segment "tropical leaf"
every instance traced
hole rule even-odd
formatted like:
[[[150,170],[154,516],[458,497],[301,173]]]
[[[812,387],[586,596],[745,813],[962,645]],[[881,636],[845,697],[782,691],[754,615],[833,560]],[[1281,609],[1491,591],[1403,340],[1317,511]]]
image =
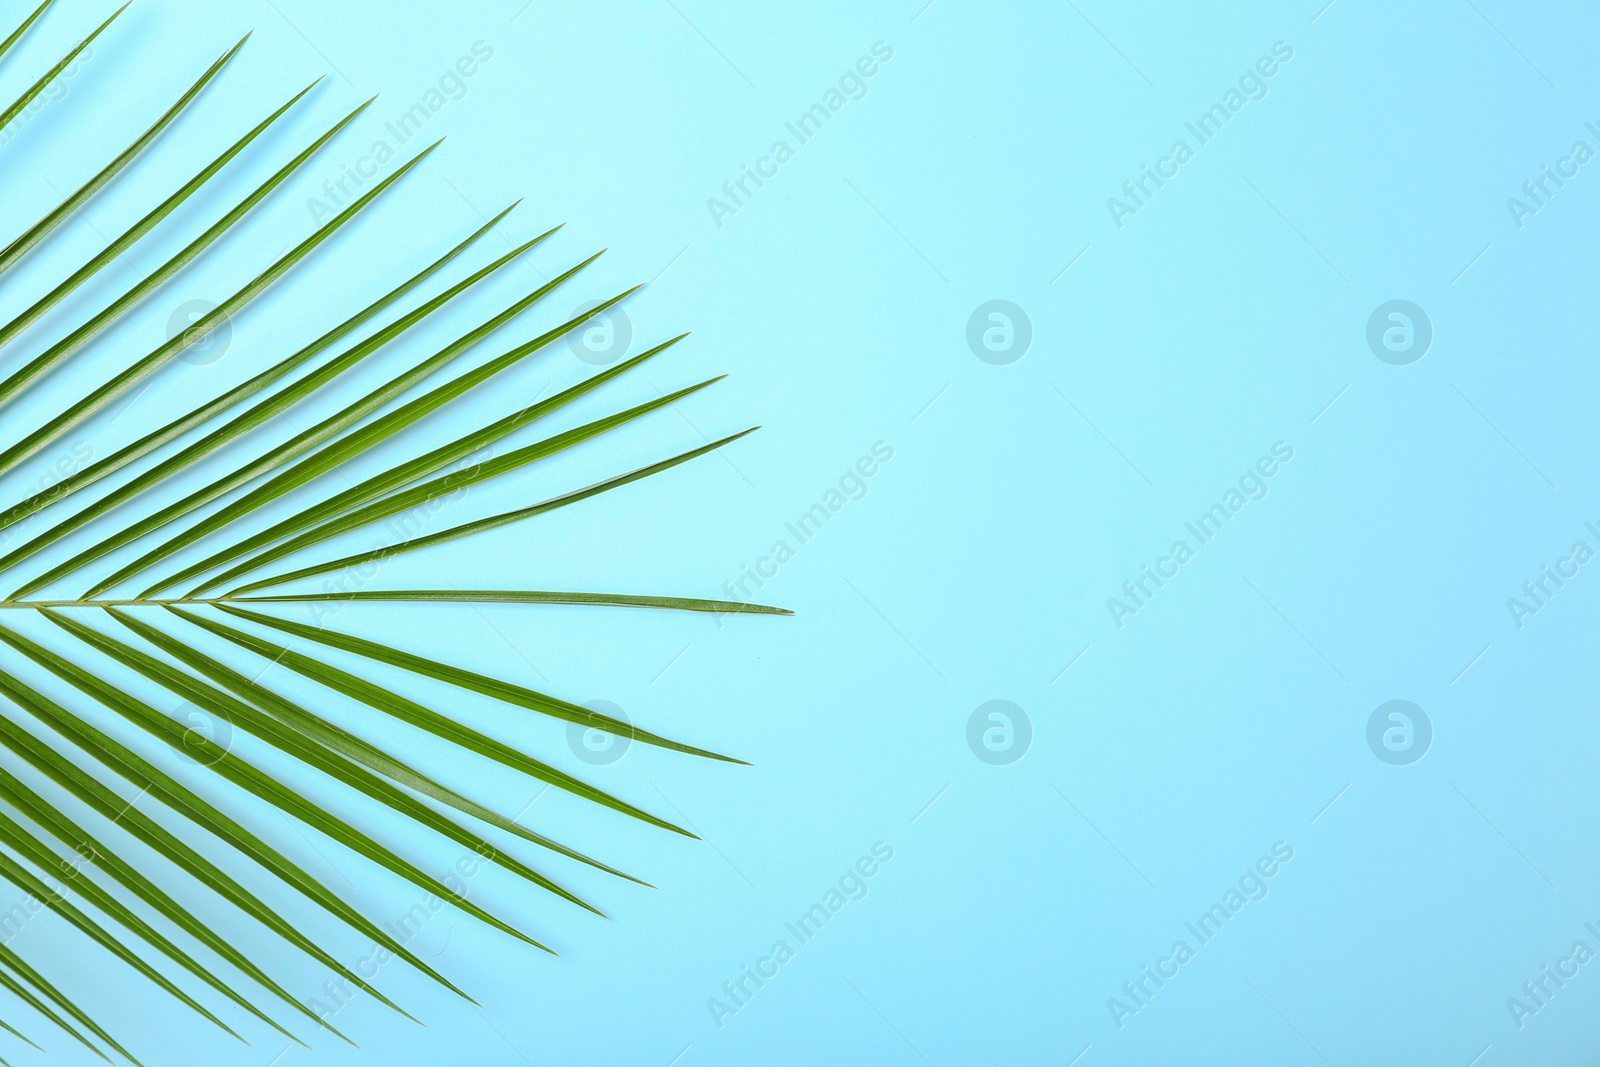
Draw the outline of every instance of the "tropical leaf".
[[[0,113],[0,128],[4,128],[38,97],[54,79],[58,76],[116,20],[130,4],[125,3],[92,32],[40,77],[16,100]],[[47,4],[34,12],[5,42],[6,52],[22,37],[49,5]]]
[[[508,208],[420,272],[300,350],[252,378],[101,460],[0,512],[0,531],[22,520],[51,503],[105,478],[193,430],[285,377],[389,307],[467,249],[512,209]],[[286,390],[283,402],[252,410],[261,413],[252,425],[235,420],[202,439],[207,448],[194,446],[179,453],[181,461],[170,460],[151,468],[133,481],[148,485],[158,484],[161,478],[247,431],[292,404],[294,398]],[[294,388],[309,396],[342,370],[336,363],[308,377]],[[12,553],[0,560],[0,572],[17,563],[25,554]],[[107,497],[101,499],[98,506],[108,510]]]
[[[129,248],[181,205],[254,141],[318,83],[314,82],[301,90],[192,177],[187,183],[111,242],[70,276],[0,328],[0,348],[7,344],[45,313]]]
[[[243,47],[248,39],[248,34],[209,67],[192,86],[142,134],[97,173],[26,231],[10,242],[0,253],[0,273],[8,269],[125,168],[171,123],[189,106]]]
[[[27,32],[54,2],[54,0],[45,0],[28,18],[0,43],[0,59],[3,59],[12,48]]]
[[[268,606],[368,603],[387,611],[427,612],[431,603],[643,608],[724,616],[789,614],[779,607],[664,593],[455,588],[290,588],[291,583],[436,547],[610,493],[735,443],[753,430],[733,433],[547,499],[355,554],[325,551],[327,542],[541,464],[553,464],[710,388],[721,376],[682,386],[494,454],[502,445],[681,344],[682,334],[511,412],[411,450],[444,410],[486,395],[497,381],[636,293],[630,287],[447,378],[444,373],[589,267],[600,254],[578,261],[430,353],[411,352],[413,335],[558,232],[555,226],[404,307],[509,216],[515,203],[460,240],[293,351],[53,483],[0,501],[0,537],[36,520],[41,528],[0,556],[0,576],[17,584],[0,611],[0,884],[210,1024],[242,1039],[256,1026],[302,1042],[280,1017],[348,1038],[241,945],[241,924],[272,935],[317,967],[411,1017],[285,912],[279,896],[295,897],[457,995],[471,997],[382,924],[248,826],[249,813],[272,812],[469,917],[548,953],[551,948],[368,829],[374,811],[476,854],[537,891],[598,916],[605,912],[542,865],[576,864],[631,885],[650,883],[532,828],[437,776],[394,744],[403,730],[569,795],[610,815],[694,839],[687,829],[405,693],[419,677],[545,717],[719,763],[743,762],[580,706],[559,696],[329,627],[268,613]],[[237,315],[273,316],[266,292],[377,205],[440,146],[424,147],[271,262],[240,271],[248,280],[187,330],[146,353],[117,355],[108,377],[82,382],[74,360],[206,253],[241,261],[229,242],[240,223],[354,122],[371,100],[345,113],[174,253],[126,287],[105,292],[105,268],[133,247],[169,238],[176,210],[227,182],[230,165],[311,93],[307,85],[241,133],[130,225],[0,325],[0,351],[19,354],[0,380],[0,410],[47,382],[71,399],[25,430],[8,410],[0,446],[0,479],[100,415],[132,390],[167,386],[162,367]],[[24,259],[58,239],[90,200],[116,195],[123,173],[139,159],[159,167],[160,138],[230,66],[247,61],[246,37],[216,59],[70,194],[32,223],[0,215],[0,287],[25,285]],[[0,943],[0,1014],[24,1010],[100,1055],[135,1059],[87,1010],[8,940]],[[0,112],[0,127],[17,116],[124,13],[119,8]],[[240,744],[207,736],[163,706],[170,698],[230,724]],[[0,41],[0,63],[18,64],[47,0]],[[37,335],[79,290],[91,308],[48,343]],[[211,786],[196,790],[144,751],[186,755]],[[266,876],[253,890],[209,855],[220,848]],[[379,354],[397,369],[377,387],[353,384]],[[370,474],[371,453],[399,448],[407,455]],[[265,435],[276,419],[301,428],[283,441]],[[539,850],[539,866],[495,842]],[[321,704],[341,700],[349,713],[336,722]],[[0,1034],[33,1043],[6,1017]],[[237,452],[221,472],[199,467]]]

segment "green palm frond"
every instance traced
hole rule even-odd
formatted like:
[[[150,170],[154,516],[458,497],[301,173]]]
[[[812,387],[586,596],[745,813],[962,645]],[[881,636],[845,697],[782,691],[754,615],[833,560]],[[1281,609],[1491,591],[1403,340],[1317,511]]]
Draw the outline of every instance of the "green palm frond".
[[[456,890],[362,825],[371,805],[487,859],[534,890],[598,916],[601,907],[567,887],[550,864],[574,863],[640,886],[649,884],[446,785],[384,743],[401,727],[632,821],[693,838],[692,832],[404,694],[406,679],[428,679],[535,715],[717,762],[743,763],[513,682],[366,638],[269,613],[272,605],[382,603],[424,612],[430,602],[600,606],[730,614],[789,614],[768,605],[655,594],[513,589],[348,589],[326,579],[321,592],[295,592],[290,583],[373,564],[547,513],[627,486],[739,441],[749,428],[524,506],[355,554],[313,554],[327,542],[562,457],[718,383],[710,377],[496,454],[502,443],[666,354],[685,338],[673,337],[560,391],[372,473],[348,474],[372,452],[395,444],[636,292],[631,287],[496,355],[454,372],[493,335],[579,276],[601,253],[581,259],[433,352],[411,353],[408,339],[557,231],[552,228],[403,309],[518,207],[514,204],[301,348],[55,482],[0,504],[0,545],[27,522],[40,529],[0,554],[0,579],[16,589],[0,605],[0,890],[22,895],[196,1014],[235,1037],[258,1024],[300,1043],[286,1020],[346,1037],[240,946],[239,929],[265,932],[407,1018],[411,1016],[284,914],[278,895],[295,896],[454,993],[471,998],[388,930],[224,809],[218,795],[277,812],[484,924],[547,952],[545,941]],[[0,479],[139,389],[162,386],[161,368],[235,316],[271,314],[258,300],[422,164],[439,145],[424,147],[253,276],[187,330],[145,353],[119,357],[103,381],[75,358],[213,247],[224,255],[239,224],[349,126],[372,101],[344,114],[163,263],[123,288],[97,294],[102,272],[205,190],[311,92],[314,82],[266,114],[135,222],[0,325]],[[119,152],[33,223],[1,218],[0,284],[9,297],[24,263],[94,198],[112,195],[121,176],[244,56],[248,35],[204,69]],[[0,936],[0,1015],[31,1014],[98,1054],[134,1058],[76,1001]],[[3,128],[124,14],[120,7],[0,111]],[[222,788],[196,791],[139,753],[134,737],[162,743],[209,771]],[[206,737],[139,692],[162,692],[229,724],[248,744]],[[0,64],[18,65],[30,32],[55,2],[46,0],[0,42]],[[91,309],[49,343],[28,340],[77,292]],[[353,399],[327,403],[379,357],[399,370]],[[29,424],[19,402],[44,384],[73,398]],[[252,889],[209,856],[220,846],[269,876]],[[184,877],[173,885],[112,842],[122,834]],[[330,694],[362,710],[359,729],[337,724],[316,708]],[[285,760],[337,785],[330,793],[283,778]],[[317,698],[292,698],[273,680],[273,667],[310,684]],[[284,417],[301,430],[272,442],[261,431]],[[538,861],[493,844],[491,832],[535,851]],[[30,1045],[22,1021],[6,1017],[0,1030]],[[198,466],[229,452],[222,474]],[[159,819],[138,806],[144,797],[163,808]]]

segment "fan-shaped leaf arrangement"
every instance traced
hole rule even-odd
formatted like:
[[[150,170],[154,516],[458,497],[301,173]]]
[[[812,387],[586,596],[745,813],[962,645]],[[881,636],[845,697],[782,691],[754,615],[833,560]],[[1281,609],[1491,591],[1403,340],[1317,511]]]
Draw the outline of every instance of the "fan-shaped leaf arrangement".
[[[545,947],[364,831],[352,815],[283,781],[275,762],[196,733],[182,718],[106,679],[134,676],[250,736],[250,751],[286,756],[579,908],[594,906],[485,837],[487,828],[625,879],[634,879],[436,781],[369,738],[401,724],[624,816],[685,835],[689,832],[400,693],[395,679],[417,675],[533,712],[689,755],[727,760],[542,692],[360,637],[270,614],[263,606],[307,601],[488,602],[788,614],[779,609],[737,602],[583,592],[355,588],[336,579],[407,553],[534,517],[652,476],[738,440],[741,432],[528,506],[357,554],[294,566],[279,561],[563,453],[712,385],[708,380],[503,452],[492,447],[660,355],[683,338],[673,338],[465,435],[367,477],[351,477],[349,465],[608,310],[633,289],[452,377],[452,365],[593,262],[579,262],[431,354],[406,354],[408,334],[551,235],[541,234],[395,316],[501,221],[514,205],[311,342],[222,394],[16,502],[0,505],[0,610],[0,882],[54,914],[217,1026],[235,1033],[203,1000],[224,999],[296,1041],[276,1014],[339,1033],[236,946],[238,929],[200,915],[236,914],[230,922],[256,924],[386,1005],[394,1003],[211,857],[230,850],[261,868],[277,891],[299,896],[449,989],[462,993],[396,937],[267,841],[116,736],[131,727],[190,756],[232,786],[471,916],[532,944]],[[150,233],[307,95],[308,86],[269,114],[63,280],[0,327],[0,478],[106,410],[242,310],[378,202],[438,145],[419,151],[178,336],[148,352],[121,353],[105,381],[69,366],[76,355],[214,245],[225,255],[230,231],[344,129],[366,105],[341,118],[179,251],[54,340],[22,353],[44,316]],[[107,187],[237,59],[241,40],[86,183],[0,249],[0,293],[10,288],[4,275]],[[0,942],[0,984],[31,1010],[99,1054],[129,1052],[11,945]],[[288,671],[369,711],[369,736],[346,729],[270,685],[267,667]],[[378,354],[403,371],[328,416],[303,415]],[[98,819],[188,876],[168,889],[89,828]],[[119,9],[0,113],[0,129],[27,109],[88,45],[113,29]],[[77,398],[43,421],[16,416],[15,402],[47,379]],[[256,432],[286,413],[310,427],[274,445]],[[50,0],[0,43],[0,63],[17,63],[13,50],[54,1]],[[201,649],[235,648],[256,664],[247,674]],[[287,583],[325,575],[321,593],[274,592]],[[286,495],[289,514],[262,527],[263,509]],[[361,675],[319,658],[319,650],[366,667]],[[66,807],[30,787],[25,778],[73,800]],[[194,893],[212,893],[226,905],[195,907]],[[48,549],[71,554],[49,567],[36,560]],[[181,970],[194,995],[168,976]]]

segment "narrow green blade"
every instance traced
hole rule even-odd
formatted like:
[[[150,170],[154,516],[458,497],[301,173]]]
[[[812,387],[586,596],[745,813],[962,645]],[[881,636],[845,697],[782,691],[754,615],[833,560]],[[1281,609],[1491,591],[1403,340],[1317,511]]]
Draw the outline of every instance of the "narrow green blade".
[[[311,505],[292,516],[232,546],[207,561],[206,569],[220,561],[254,551],[290,534],[341,516],[362,504],[386,495],[500,440],[639,365],[682,340],[687,333],[655,347],[587,379],[543,401],[537,401],[477,431],[392,468]],[[209,589],[253,568],[249,562],[207,582],[194,592]]]
[[[496,590],[423,589],[419,590],[375,590],[240,597],[229,597],[228,601],[242,603],[368,602],[429,602],[545,604],[638,607],[726,614],[739,613],[781,615],[793,615],[792,610],[743,602],[657,596],[602,593],[516,590]]]
[[[730,763],[745,763],[740,760],[671,740],[635,727],[629,723],[540,692],[367,640],[241,608],[222,602],[215,606],[226,613],[288,634],[372,660],[394,666],[545,715],[665,749]]]
[[[111,403],[246,305],[351,220],[436,148],[436,142],[409,161],[296,247],[194,324],[193,328],[180,334],[138,360],[52,420],[0,454],[0,473],[7,471],[66,433]]]
[[[306,577],[389,559],[401,554],[437,545],[533,517],[583,500],[664,471],[724,446],[755,431],[751,428],[676,456],[529,507],[489,517],[400,543],[310,566],[257,583],[254,588],[283,584]],[[736,603],[736,610],[772,614],[784,614],[784,610],[756,605]],[[343,599],[341,594],[314,597],[308,599]]]
[[[4,128],[24,110],[42,91],[130,5],[126,3],[62,58],[58,63],[42,76],[12,104],[0,113],[0,129]]]
[[[0,59],[2,59],[54,2],[54,0],[46,0],[9,36],[0,44]]]
[[[292,468],[205,519],[144,557],[146,567],[184,547],[220,530],[267,503],[332,470],[389,439],[451,401],[529,357],[628,295],[624,293],[436,388],[345,437],[331,443]],[[140,594],[142,598],[201,573],[208,568],[196,565],[160,582]],[[112,586],[113,579],[106,580],[90,596]],[[129,573],[136,573],[137,562],[129,565]]]
[[[379,520],[445,499],[475,484],[512,471],[575,446],[670,404],[718,381],[720,377],[694,385],[463,469],[371,501],[295,536],[215,576],[186,595],[192,599],[200,593],[319,542]],[[266,585],[251,584],[233,590],[229,595],[236,596]],[[263,540],[270,530],[243,543],[248,547]],[[397,473],[379,477],[388,482],[401,476]],[[562,401],[565,392],[545,403]],[[510,418],[524,422],[524,412]],[[474,440],[478,434],[463,440]]]
[[[124,748],[118,754],[123,762],[134,766],[151,792],[170,806],[210,830],[378,944],[464,998],[472,999],[317,880],[209,803]],[[73,687],[148,732],[183,745],[183,730],[161,732],[162,726],[177,727],[169,717],[104,682],[62,656],[0,626],[0,639]]]
[[[431,376],[593,260],[588,261],[558,276],[425,360],[330,417],[220,479],[79,554],[26,587],[30,591],[121,545],[126,544],[281,465],[329,440]],[[180,534],[103,579],[86,597],[90,597],[140,572],[175,549],[185,534]]]
[[[22,1032],[3,1020],[0,1020],[0,1027],[6,1031],[40,1052],[44,1051],[37,1043],[33,1041]],[[10,1067],[9,1061],[0,1060],[0,1064],[4,1067]]]
[[[183,186],[114,240],[66,279],[0,328],[0,348],[7,344],[63,299],[96,274],[150,231],[213,177],[317,84],[313,82],[270,115],[195,175]]]
[[[289,357],[189,413],[19,503],[0,512],[0,530],[7,527],[143,458],[280,380],[368,322],[465,251],[517,205],[513,204],[427,267]],[[215,441],[219,444],[243,432],[235,421],[215,432]],[[8,568],[24,557],[13,551],[0,560],[0,572]],[[318,377],[318,386],[333,376]]]
[[[135,714],[133,722],[179,751],[196,748],[214,772],[425,891],[450,901],[467,914],[538,947],[547,948],[449,888],[440,881],[227,748],[192,734],[167,716],[149,708],[153,715]],[[392,807],[405,812],[404,794],[388,793],[379,780],[347,760],[328,760],[325,747],[296,738],[292,731],[214,687],[55,611],[43,612],[49,620],[99,652],[203,708],[221,714],[244,730],[374,798],[386,794]],[[125,707],[138,703],[125,697]],[[405,811],[420,820],[420,813]]]
[[[124,169],[172,122],[182,113],[243,47],[250,35],[246,34],[232,49],[225,53],[165,112],[142,134],[107,165],[26,231],[0,251],[0,273],[4,272]]]
[[[0,1027],[18,1038],[30,1046],[41,1052],[45,1051],[38,1044],[28,1037],[22,1032],[5,1021],[0,1020]],[[0,1061],[0,1063],[5,1063],[9,1067],[8,1061]]]
[[[447,303],[465,289],[514,259],[515,252],[500,258],[405,315],[294,384],[265,399],[170,458],[153,467],[66,520],[7,554],[0,562],[0,572],[149,489],[164,484],[170,476],[282,414],[382,348]],[[201,506],[216,496],[187,498],[162,510],[48,572],[13,594],[14,600],[131,541],[195,507]],[[238,486],[221,481],[212,484],[217,497]],[[307,347],[319,350],[338,338],[327,335]],[[285,362],[303,361],[316,353],[303,350]],[[342,326],[334,333],[348,333]],[[48,498],[37,506],[48,506]]]
[[[102,816],[118,824],[194,878],[341,977],[403,1015],[402,1009],[308,938],[300,930],[198,852],[83,769],[80,762],[69,759],[7,719],[0,717],[0,742]],[[187,791],[119,743],[13,677],[0,670],[0,690],[13,704],[79,747],[139,789],[141,795],[149,791],[202,828],[211,829],[205,803],[189,807]],[[343,921],[344,916],[307,892],[307,896]],[[212,831],[222,840],[232,840],[224,827],[223,832]]]

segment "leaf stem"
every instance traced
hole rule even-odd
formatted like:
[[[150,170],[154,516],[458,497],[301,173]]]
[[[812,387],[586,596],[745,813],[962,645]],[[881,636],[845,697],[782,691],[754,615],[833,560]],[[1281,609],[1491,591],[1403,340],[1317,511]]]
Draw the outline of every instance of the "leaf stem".
[[[0,609],[14,608],[35,609],[92,608],[153,606],[217,604],[232,599],[228,597],[210,598],[152,599],[143,600],[135,599],[43,600],[0,600]]]

